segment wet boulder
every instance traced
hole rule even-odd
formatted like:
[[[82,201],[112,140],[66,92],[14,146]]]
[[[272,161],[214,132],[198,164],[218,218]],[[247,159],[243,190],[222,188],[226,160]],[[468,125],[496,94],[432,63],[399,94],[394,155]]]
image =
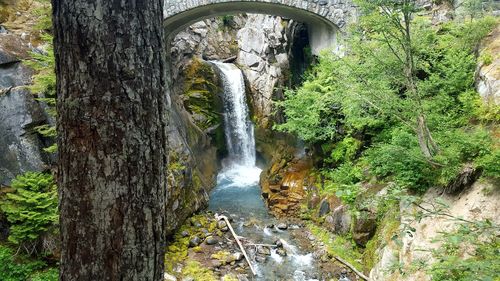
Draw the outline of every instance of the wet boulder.
[[[200,237],[196,236],[192,237],[189,241],[189,247],[195,247],[200,245],[202,241]]]
[[[219,220],[217,223],[217,227],[220,229],[224,229],[223,228],[227,227],[227,223],[223,220]]]
[[[281,230],[285,230],[288,229],[288,225],[285,223],[279,223],[277,226],[277,228]]]
[[[211,236],[209,236],[205,239],[205,243],[208,245],[214,245],[218,243],[218,241],[215,237]]]
[[[326,216],[325,220],[325,224],[327,228],[332,232],[338,234],[347,234],[351,227],[351,217],[348,211],[348,207],[344,205],[340,205],[334,209],[331,215]]]
[[[318,214],[319,217],[322,217],[329,213],[331,209],[330,208],[330,204],[327,198],[326,198],[321,201]]]
[[[267,258],[266,256],[256,256],[255,259],[255,261],[259,262],[257,263],[262,263],[266,262]]]
[[[281,256],[287,256],[287,254],[286,250],[282,248],[278,248],[276,251],[277,254]]]
[[[241,252],[237,252],[231,255],[231,259],[234,261],[239,261],[243,260],[244,256]]]
[[[271,255],[271,250],[268,248],[270,247],[260,246],[257,249],[257,254],[262,255]]]
[[[360,212],[358,216],[354,217],[352,231],[352,236],[354,241],[360,246],[364,247],[368,241],[372,238],[376,231],[377,225],[376,213],[365,210]]]

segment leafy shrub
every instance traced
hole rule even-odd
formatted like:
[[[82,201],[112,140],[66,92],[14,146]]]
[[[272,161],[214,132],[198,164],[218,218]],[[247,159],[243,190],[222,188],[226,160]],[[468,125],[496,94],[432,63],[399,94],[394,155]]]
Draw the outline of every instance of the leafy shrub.
[[[30,281],[55,281],[59,280],[59,272],[57,268],[51,268],[45,271],[35,273],[31,276]]]
[[[27,280],[33,271],[38,270],[44,267],[46,265],[41,261],[30,261],[19,257],[15,259],[13,251],[9,248],[0,245],[0,280],[7,281],[14,281]]]
[[[231,25],[234,21],[234,15],[226,15],[222,16],[222,22],[224,26],[229,26],[227,27],[231,26]]]
[[[436,156],[434,160],[442,165],[439,169],[439,178],[437,179],[437,183],[444,186],[454,179],[460,172],[463,166],[463,163],[472,163],[476,158],[485,157],[492,153],[492,141],[490,136],[486,130],[479,128],[472,128],[474,129],[465,130],[461,129],[446,131],[439,136],[441,145],[441,153]]]
[[[438,250],[434,250],[433,254],[437,261],[433,264],[429,270],[433,281],[494,281],[500,271],[500,264],[497,259],[500,254],[500,241],[498,238],[498,225],[494,225],[489,220],[482,221],[463,223],[456,230],[441,236],[438,240],[442,245]]]
[[[397,129],[393,131],[392,138],[388,143],[378,144],[367,152],[367,159],[374,174],[382,178],[389,178],[402,187],[422,192],[426,190],[433,182],[435,175],[435,171],[427,160],[423,156],[418,148],[416,137],[404,130]]]
[[[354,160],[355,157],[359,150],[361,146],[361,142],[353,137],[346,137],[341,141],[335,144],[334,148],[331,152],[329,161],[336,163],[343,163]]]
[[[56,186],[51,175],[37,172],[28,172],[18,176],[12,181],[12,186],[13,192],[7,193],[5,199],[0,202],[0,208],[6,215],[8,220],[11,225],[8,240],[17,245],[21,245],[24,243],[34,244],[41,235],[45,233],[57,222],[58,218],[57,210],[58,202]]]
[[[494,149],[491,154],[487,154],[481,157],[476,161],[476,165],[481,168],[483,169],[483,174],[484,176],[492,178],[496,180],[500,180],[500,149]]]

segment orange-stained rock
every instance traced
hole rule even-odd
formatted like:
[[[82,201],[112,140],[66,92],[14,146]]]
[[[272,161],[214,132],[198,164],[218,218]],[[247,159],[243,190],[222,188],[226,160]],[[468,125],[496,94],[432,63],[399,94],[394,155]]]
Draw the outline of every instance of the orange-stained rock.
[[[279,217],[292,215],[300,210],[300,205],[304,200],[306,196],[306,190],[309,185],[315,181],[312,175],[312,161],[308,157],[300,158],[291,157],[285,154],[290,152],[282,149],[283,156],[279,152],[273,157],[273,161],[270,167],[262,173],[260,182],[264,199],[273,214]]]

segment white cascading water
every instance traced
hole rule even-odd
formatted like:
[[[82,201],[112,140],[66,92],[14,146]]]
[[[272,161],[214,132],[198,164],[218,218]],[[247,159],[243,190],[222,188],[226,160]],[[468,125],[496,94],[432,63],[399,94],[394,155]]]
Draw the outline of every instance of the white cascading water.
[[[315,269],[312,262],[312,254],[301,254],[298,248],[284,241],[291,238],[287,232],[272,228],[255,225],[251,227],[244,227],[244,222],[256,218],[263,223],[275,223],[269,215],[262,199],[259,184],[259,178],[261,171],[256,165],[256,156],[253,124],[250,120],[246,99],[244,80],[242,71],[233,64],[212,62],[220,71],[224,88],[224,125],[228,156],[223,163],[223,170],[219,173],[216,187],[211,194],[208,208],[214,212],[228,212],[236,218],[233,224],[238,234],[263,243],[273,243],[279,237],[287,253],[286,257],[280,256],[275,249],[272,249],[269,261],[264,264],[253,262],[253,266],[257,272],[256,280],[293,280],[297,281],[314,280],[307,277]],[[251,256],[256,254],[250,252]]]
[[[244,186],[257,183],[261,170],[255,166],[256,162],[256,157],[254,133],[254,127],[250,119],[246,98],[244,79],[242,71],[232,63],[211,62],[221,71],[224,89],[223,104],[224,102],[224,127],[226,142],[228,153],[228,165],[220,175],[222,177],[230,178],[237,186]]]

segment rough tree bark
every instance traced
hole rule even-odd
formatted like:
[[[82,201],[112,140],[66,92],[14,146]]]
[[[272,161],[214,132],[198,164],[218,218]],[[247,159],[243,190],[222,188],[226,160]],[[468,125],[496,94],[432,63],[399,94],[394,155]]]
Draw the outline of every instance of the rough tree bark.
[[[165,85],[166,66],[162,24],[162,0],[103,1],[99,0],[52,0],[53,8],[58,101],[59,162],[58,181],[60,192],[61,269],[60,280],[163,280],[166,185],[166,112],[169,106]]]

